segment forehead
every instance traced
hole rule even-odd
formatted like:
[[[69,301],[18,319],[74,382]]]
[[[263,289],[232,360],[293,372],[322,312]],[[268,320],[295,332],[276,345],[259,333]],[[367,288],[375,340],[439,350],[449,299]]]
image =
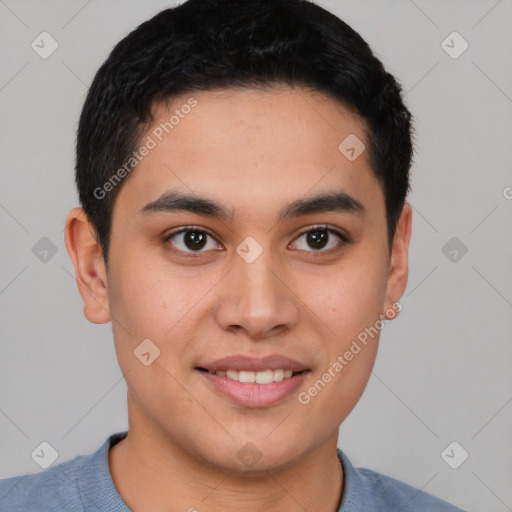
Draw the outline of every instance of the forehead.
[[[352,133],[362,139],[366,139],[365,126],[361,117],[330,96],[301,88],[280,87],[265,90],[245,88],[215,89],[176,96],[166,103],[156,103],[153,108],[153,123],[147,133],[161,132],[162,137],[173,136],[176,142],[185,143],[188,150],[192,144],[205,151],[211,151],[217,156],[223,155],[215,150],[215,146],[231,147],[233,153],[237,149],[248,152],[255,150],[260,157],[267,155],[269,159],[290,161],[290,155],[279,151],[271,151],[280,148],[295,151],[295,159],[310,160],[321,155],[329,146],[336,151],[341,140]],[[172,119],[172,128],[164,124]],[[192,108],[187,106],[192,102],[196,105]],[[180,149],[176,144],[175,151]]]
[[[140,139],[139,146],[151,140],[152,148],[136,167],[120,195],[130,195],[130,203],[136,203],[139,199],[154,200],[167,189],[180,189],[185,192],[221,199],[230,198],[235,211],[241,204],[265,207],[282,198],[284,202],[316,192],[343,190],[356,198],[369,193],[382,193],[373,172],[365,149],[357,159],[348,159],[343,141],[356,141],[358,151],[368,145],[365,125],[361,118],[334,99],[323,94],[302,89],[281,88],[265,90],[247,89],[223,89],[195,92],[176,96],[166,103],[159,103],[154,106],[152,122]]]

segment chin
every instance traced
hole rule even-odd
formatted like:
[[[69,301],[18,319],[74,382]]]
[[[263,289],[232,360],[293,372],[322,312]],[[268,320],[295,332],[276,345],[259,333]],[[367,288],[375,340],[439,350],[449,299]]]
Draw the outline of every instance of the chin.
[[[301,458],[302,451],[298,451],[297,447],[305,448],[302,443],[292,442],[293,438],[289,436],[285,438],[278,436],[274,440],[269,440],[266,433],[253,436],[248,434],[244,436],[238,435],[235,440],[229,439],[226,433],[226,440],[217,442],[211,441],[207,442],[208,448],[204,452],[205,445],[195,448],[197,455],[204,463],[222,470],[246,476],[256,476],[266,474],[269,470],[276,471],[283,469],[293,464],[297,459]]]

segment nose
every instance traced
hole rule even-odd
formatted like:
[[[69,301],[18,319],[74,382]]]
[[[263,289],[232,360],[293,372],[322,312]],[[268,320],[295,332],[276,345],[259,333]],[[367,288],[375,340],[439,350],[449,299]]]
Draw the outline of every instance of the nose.
[[[221,328],[233,332],[242,331],[253,340],[264,339],[279,334],[294,327],[299,319],[299,298],[294,294],[290,279],[279,264],[273,261],[270,252],[265,250],[255,261],[249,263],[236,255],[233,269],[224,281],[216,311],[216,319]]]

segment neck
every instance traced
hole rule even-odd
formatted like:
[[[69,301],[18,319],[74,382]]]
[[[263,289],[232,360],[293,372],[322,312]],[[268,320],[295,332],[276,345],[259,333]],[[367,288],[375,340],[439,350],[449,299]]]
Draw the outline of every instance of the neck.
[[[173,442],[154,426],[130,423],[129,433],[126,438],[115,445],[109,452],[109,465],[114,484],[125,502],[133,512],[149,510],[156,512],[184,511],[197,512],[204,510],[211,512],[278,510],[289,512],[336,512],[339,508],[343,491],[343,471],[336,452],[337,432],[325,443],[310,453],[302,456],[293,463],[274,469],[245,472],[216,467],[183,450],[178,443]]]

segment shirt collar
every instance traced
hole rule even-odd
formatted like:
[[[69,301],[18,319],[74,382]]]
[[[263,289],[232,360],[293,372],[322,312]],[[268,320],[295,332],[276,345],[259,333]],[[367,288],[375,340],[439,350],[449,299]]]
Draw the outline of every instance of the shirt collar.
[[[128,432],[124,431],[110,435],[95,453],[82,457],[82,473],[78,483],[84,508],[88,509],[88,504],[92,504],[99,509],[108,509],[117,512],[130,512],[130,510],[118,492],[113,481],[109,468],[108,457],[109,449],[127,436]],[[342,499],[338,512],[379,512],[372,506],[371,510],[368,503],[363,504],[364,492],[364,484],[360,474],[342,450],[338,448],[337,455],[343,469],[344,479],[344,487]]]

